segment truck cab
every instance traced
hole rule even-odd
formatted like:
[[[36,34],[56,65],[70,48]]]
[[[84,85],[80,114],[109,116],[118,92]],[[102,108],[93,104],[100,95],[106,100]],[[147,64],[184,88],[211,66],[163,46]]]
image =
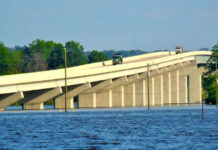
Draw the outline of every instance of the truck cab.
[[[178,54],[183,52],[183,47],[180,46],[176,46],[176,48],[175,53]]]
[[[113,57],[113,63],[111,64],[115,65],[118,64],[122,64],[123,63],[123,59],[122,55],[118,54],[114,54]]]

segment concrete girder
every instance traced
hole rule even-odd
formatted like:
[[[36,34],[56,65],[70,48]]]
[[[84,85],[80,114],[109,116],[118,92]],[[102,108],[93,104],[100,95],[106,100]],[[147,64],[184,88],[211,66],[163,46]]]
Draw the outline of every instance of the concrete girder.
[[[153,69],[150,73],[150,76],[156,76],[160,74],[162,74],[166,72],[169,72],[174,70],[181,69],[185,67],[186,69],[187,66],[194,67],[198,67],[195,65],[195,61],[187,61],[187,62],[176,64],[169,66],[154,70]]]
[[[127,77],[128,80],[129,81],[122,84],[120,85],[123,86],[136,81],[139,79],[139,75],[137,74],[132,75]]]
[[[57,88],[52,89],[48,91],[33,99],[23,104],[32,104],[43,103],[59,95],[60,94],[62,94],[62,90],[61,87],[57,87]]]
[[[24,98],[23,92],[21,91],[18,92],[13,94],[11,94],[11,95],[6,97],[0,101],[0,109],[4,109],[6,107],[11,105],[12,104],[13,104],[18,101]]]
[[[103,90],[110,90],[121,85],[122,84],[126,82],[128,82],[128,80],[127,76],[123,76],[125,77],[118,78],[117,80],[113,81],[113,84],[104,88]]]
[[[99,83],[90,89],[85,91],[84,93],[94,93],[98,92],[98,91],[103,89],[108,86],[111,86],[113,83],[111,79],[110,79],[103,81]]]
[[[145,72],[140,74],[139,75],[139,79],[143,79],[147,78],[147,73]]]
[[[180,75],[187,75],[197,70],[198,68],[195,66],[187,66],[189,67],[181,68],[180,71]]]
[[[67,92],[67,102],[68,102],[67,104],[68,108],[74,108],[74,103],[73,98],[78,95],[91,88],[91,84],[89,82],[87,83],[86,83],[82,85],[72,89]],[[55,109],[61,109],[65,108],[65,94],[62,94],[62,95],[56,98],[55,101]]]

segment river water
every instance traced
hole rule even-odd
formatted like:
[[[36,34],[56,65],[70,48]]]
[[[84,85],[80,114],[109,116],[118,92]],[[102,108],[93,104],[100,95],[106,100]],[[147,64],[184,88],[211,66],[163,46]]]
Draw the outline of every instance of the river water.
[[[30,111],[20,111],[22,110],[0,112],[0,149],[25,149],[29,150],[46,149],[159,149],[164,150],[185,149],[189,150],[191,149],[214,150],[218,149],[218,109],[214,106],[205,106],[205,119],[202,121],[201,114],[201,106],[190,106],[180,107],[154,107],[149,111],[145,108],[122,108],[104,109],[78,109],[65,113],[58,110]]]

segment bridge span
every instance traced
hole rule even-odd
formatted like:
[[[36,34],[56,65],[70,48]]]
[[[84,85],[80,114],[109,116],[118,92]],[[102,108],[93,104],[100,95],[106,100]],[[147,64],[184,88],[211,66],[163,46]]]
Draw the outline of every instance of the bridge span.
[[[173,52],[159,52],[124,58],[124,64],[112,66],[112,61],[108,61],[98,63],[89,64],[70,68],[67,69],[68,101],[68,108],[74,108],[74,97],[78,95],[79,101],[78,108],[91,108],[114,107],[141,107],[150,105],[153,106],[159,106],[176,104],[201,103],[201,76],[204,70],[199,64],[205,64],[207,60],[212,53],[207,51],[194,51],[175,55]],[[44,107],[43,103],[51,99],[55,99],[55,109],[61,109],[65,107],[64,94],[65,78],[64,69],[57,69],[59,70],[54,70],[30,73],[11,75],[0,76],[0,110],[18,101],[23,105],[23,109],[29,110],[38,109],[43,109]]]

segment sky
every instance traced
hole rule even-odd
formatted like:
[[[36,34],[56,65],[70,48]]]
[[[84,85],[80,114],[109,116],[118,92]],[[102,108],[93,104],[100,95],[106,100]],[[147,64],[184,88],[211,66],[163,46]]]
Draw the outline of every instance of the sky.
[[[72,40],[79,42],[84,46],[85,51],[94,50],[128,50],[137,49],[150,51],[164,49],[174,50],[176,46],[182,46],[186,50],[195,50],[205,47],[210,48],[218,42],[218,0],[0,0],[0,39],[6,46],[10,47],[27,45],[37,38],[45,40],[51,40],[65,44],[65,42]]]

